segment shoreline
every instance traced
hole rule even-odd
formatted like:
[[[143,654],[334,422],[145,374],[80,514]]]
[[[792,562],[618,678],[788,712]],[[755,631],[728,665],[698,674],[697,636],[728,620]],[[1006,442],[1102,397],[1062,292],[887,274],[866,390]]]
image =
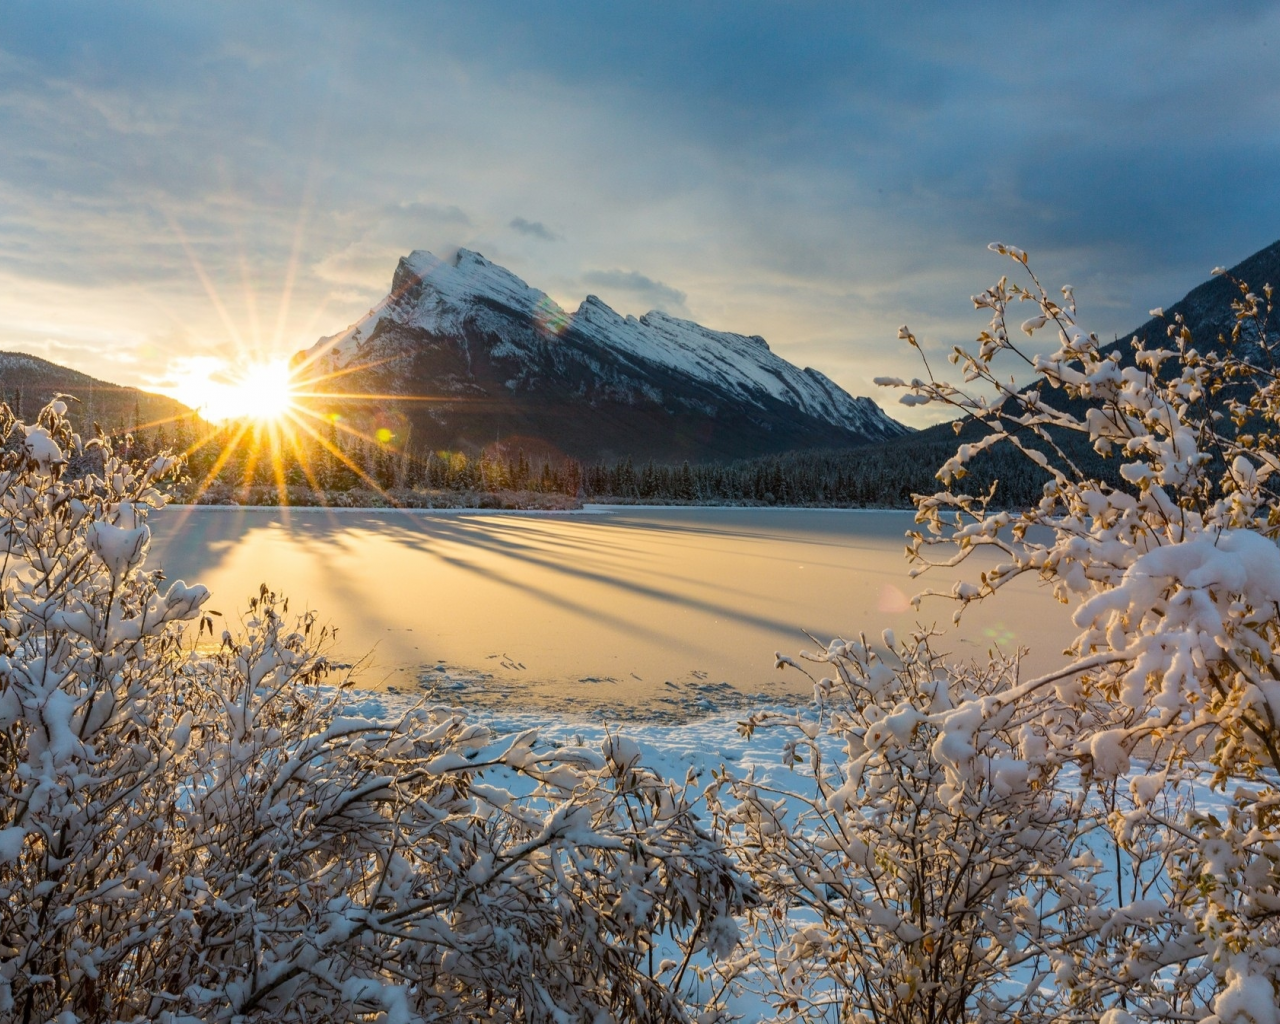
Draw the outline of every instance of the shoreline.
[[[896,506],[844,506],[691,504],[585,503],[580,507],[568,509],[513,509],[464,506],[443,507],[393,506],[279,505],[253,504],[249,505],[169,502],[165,509],[278,512],[284,510],[291,512],[355,514],[441,514],[565,516],[602,514],[632,510],[651,510],[666,509],[692,511],[774,511],[893,513],[914,514],[915,509]]]

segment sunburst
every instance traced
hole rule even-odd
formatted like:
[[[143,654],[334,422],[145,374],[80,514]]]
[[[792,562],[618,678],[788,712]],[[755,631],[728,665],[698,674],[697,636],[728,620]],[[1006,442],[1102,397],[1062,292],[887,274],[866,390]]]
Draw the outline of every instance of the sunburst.
[[[392,502],[384,487],[346,451],[340,437],[388,448],[397,439],[386,429],[365,433],[338,415],[311,407],[316,404],[383,402],[396,396],[327,390],[331,380],[368,367],[363,365],[322,374],[308,374],[307,361],[291,368],[288,360],[249,361],[237,369],[203,361],[183,375],[169,393],[197,410],[206,421],[219,425],[216,431],[186,448],[189,457],[214,444],[218,454],[195,487],[195,499],[216,482],[232,459],[243,457],[243,480],[255,479],[261,467],[268,467],[282,504],[288,504],[288,472],[296,466],[310,488],[324,499],[325,488],[317,473],[316,456],[323,454],[352,473],[365,485]]]
[[[295,381],[287,360],[279,358],[269,360],[247,362],[239,367],[229,367],[218,359],[201,358],[190,361],[168,393],[197,412],[207,421],[221,423],[226,421],[247,419],[265,422],[280,421],[294,409]]]
[[[235,465],[242,484],[274,482],[281,504],[288,505],[290,483],[305,483],[327,504],[322,466],[340,466],[392,505],[392,497],[350,451],[403,451],[407,438],[387,428],[404,419],[387,420],[378,415],[409,402],[460,401],[456,398],[373,394],[350,387],[344,379],[376,368],[377,364],[358,360],[335,367],[326,348],[292,360],[279,354],[291,348],[286,338],[293,295],[309,204],[303,200],[277,312],[275,330],[268,336],[259,329],[257,291],[246,268],[244,275],[244,308],[252,314],[240,325],[175,217],[168,222],[223,325],[225,355],[190,356],[170,363],[166,380],[152,385],[196,411],[205,424],[183,452],[200,471],[193,472],[194,500],[225,476],[228,465]],[[329,299],[312,309],[300,335],[314,336]],[[164,428],[167,421],[134,425],[137,429]],[[367,433],[358,426],[367,419],[370,428]]]

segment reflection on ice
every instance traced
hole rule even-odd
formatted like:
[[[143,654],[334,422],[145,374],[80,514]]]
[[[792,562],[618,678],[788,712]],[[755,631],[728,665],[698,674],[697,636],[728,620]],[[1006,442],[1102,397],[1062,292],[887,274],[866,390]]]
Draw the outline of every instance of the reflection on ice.
[[[339,628],[339,655],[349,661],[367,657],[362,684],[414,694],[429,686],[442,699],[499,708],[542,707],[583,714],[602,708],[653,718],[744,708],[758,699],[808,695],[808,679],[774,670],[774,651],[794,654],[832,637],[908,630],[917,622],[949,626],[953,605],[938,600],[912,611],[902,535],[911,522],[909,513],[842,510],[615,508],[593,514],[527,515],[480,512],[171,508],[153,517],[152,564],[174,578],[198,580],[214,590],[213,606],[230,615],[262,583],[291,596],[293,609],[314,608]],[[1065,610],[1028,578],[984,606],[973,606],[943,644],[959,658],[976,658],[992,645],[1033,647],[1030,671],[1048,670],[1072,632]]]

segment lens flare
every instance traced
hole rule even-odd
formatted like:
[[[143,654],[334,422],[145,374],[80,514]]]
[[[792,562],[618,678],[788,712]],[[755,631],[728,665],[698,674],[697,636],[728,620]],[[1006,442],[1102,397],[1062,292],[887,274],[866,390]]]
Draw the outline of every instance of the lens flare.
[[[534,320],[539,331],[545,335],[556,336],[562,333],[570,324],[571,316],[556,303],[545,295],[538,303],[534,311]]]
[[[294,385],[288,361],[283,359],[252,362],[234,368],[219,358],[199,357],[187,362],[176,375],[176,383],[165,389],[170,395],[199,412],[204,419],[214,422],[243,419],[262,421],[279,421],[294,409]]]

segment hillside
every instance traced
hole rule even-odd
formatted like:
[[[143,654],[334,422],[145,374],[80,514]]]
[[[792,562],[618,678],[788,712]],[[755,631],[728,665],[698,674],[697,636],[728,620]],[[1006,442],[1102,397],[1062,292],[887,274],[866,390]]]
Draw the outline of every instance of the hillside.
[[[107,432],[117,432],[195,417],[192,410],[176,400],[139,389],[106,382],[38,357],[22,353],[0,352],[0,397],[21,417],[31,418],[57,393],[79,399],[69,403],[69,416],[78,431],[96,422]]]
[[[1235,321],[1230,305],[1240,294],[1230,277],[1247,283],[1260,294],[1264,285],[1280,283],[1280,240],[1231,267],[1225,275],[1215,275],[1191,290],[1180,301],[1164,308],[1163,317],[1154,317],[1116,339],[1123,362],[1130,362],[1129,340],[1137,336],[1153,345],[1164,338],[1167,326],[1177,314],[1182,314],[1199,350],[1205,351],[1218,347],[1218,337],[1229,335]],[[922,483],[926,468],[930,474],[954,453],[957,443],[978,438],[987,431],[980,423],[968,422],[957,437],[953,423],[936,424],[907,438],[892,440],[876,447],[875,460],[889,465],[899,460],[908,467],[904,474]],[[995,477],[1006,478],[1015,473],[1019,481],[1017,494],[1025,498],[1037,492],[1047,475],[1027,465],[1025,459],[994,453],[974,462],[975,480],[986,482]],[[1058,440],[1085,470],[1105,480],[1116,470],[1114,460],[1103,460],[1079,434]],[[1081,414],[1083,406],[1077,407],[1059,392],[1043,389],[1047,403]],[[910,465],[921,460],[923,465]]]

